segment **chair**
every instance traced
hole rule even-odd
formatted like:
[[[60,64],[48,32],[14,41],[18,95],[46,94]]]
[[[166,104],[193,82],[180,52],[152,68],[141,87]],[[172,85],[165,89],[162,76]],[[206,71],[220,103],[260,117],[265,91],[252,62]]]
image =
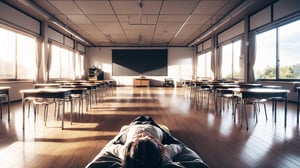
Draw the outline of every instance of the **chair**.
[[[256,118],[256,122],[258,121],[257,117],[257,113],[260,112],[260,105],[263,105],[264,106],[265,116],[267,121],[268,119],[266,110],[266,106],[265,102],[269,101],[266,99],[257,99],[251,98],[253,99],[249,99],[245,102],[248,104],[252,104],[254,109],[254,114]]]
[[[272,111],[273,113],[277,113],[277,103],[278,101],[282,101],[284,99],[281,97],[273,97],[269,99],[272,101]],[[266,85],[262,87],[266,88],[279,89],[283,88],[281,86],[273,85]],[[275,116],[275,123],[276,121],[276,114]]]
[[[210,94],[212,93],[212,89],[211,88],[208,84],[204,82],[205,83],[201,82],[197,82],[195,87],[197,88],[195,88],[196,92],[195,90],[196,101],[197,105],[200,101],[201,98],[203,104],[207,102],[208,107],[209,109],[209,102]]]
[[[83,103],[85,98],[86,100],[86,105],[87,107],[86,91],[83,91],[83,92],[79,94],[80,93],[75,93],[71,94],[70,100],[74,103],[71,104],[73,104],[71,108],[75,107],[77,103],[78,107],[78,110],[79,116],[83,117]],[[71,111],[75,111],[73,110],[71,109]],[[72,113],[71,116],[72,118]],[[71,121],[72,123],[72,120]]]
[[[34,110],[34,121],[36,121],[36,114],[38,113],[39,107],[40,105],[44,106],[44,117],[45,127],[47,123],[48,112],[48,108],[49,104],[50,104],[48,100],[41,98],[35,98],[33,99],[32,100],[34,107],[33,106]]]
[[[165,78],[164,85],[166,87],[174,87],[174,80],[171,78]]]
[[[193,83],[191,80],[186,80],[183,82],[184,92],[184,96],[188,98],[190,98],[192,96],[191,91]]]
[[[55,99],[41,98],[36,98],[32,97],[34,98],[28,98],[28,118],[29,116],[30,110],[30,106],[31,102],[33,103],[34,115],[34,121],[36,121],[36,114],[38,113],[39,107],[40,106],[44,106],[44,117],[45,127],[47,123],[48,113],[48,109],[50,104],[55,104],[55,111],[54,116],[56,113],[56,101]],[[55,84],[46,83],[42,84],[35,84],[35,88],[37,89],[50,88],[59,88],[60,84]]]

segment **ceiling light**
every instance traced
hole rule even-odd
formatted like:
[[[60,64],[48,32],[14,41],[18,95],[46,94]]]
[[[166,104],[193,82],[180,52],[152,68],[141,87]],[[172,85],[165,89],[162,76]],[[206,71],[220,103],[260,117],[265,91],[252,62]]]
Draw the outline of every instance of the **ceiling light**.
[[[191,17],[193,15],[189,15],[187,19],[185,21],[180,28],[176,33],[174,37],[177,37],[187,23]]]
[[[88,42],[84,40],[84,39],[80,37],[76,34],[64,26],[57,22],[56,21],[52,21],[53,25],[54,24],[68,33],[72,35],[72,36],[85,43],[88,44]]]

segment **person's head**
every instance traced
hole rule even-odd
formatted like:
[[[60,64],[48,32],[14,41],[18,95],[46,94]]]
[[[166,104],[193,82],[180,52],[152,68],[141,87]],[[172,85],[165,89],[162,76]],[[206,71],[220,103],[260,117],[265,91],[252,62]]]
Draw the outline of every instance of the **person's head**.
[[[161,143],[151,137],[147,136],[143,137],[139,137],[135,139],[135,141],[129,143],[127,146],[125,153],[125,157],[123,165],[126,168],[157,168],[161,167],[162,163],[162,148]]]

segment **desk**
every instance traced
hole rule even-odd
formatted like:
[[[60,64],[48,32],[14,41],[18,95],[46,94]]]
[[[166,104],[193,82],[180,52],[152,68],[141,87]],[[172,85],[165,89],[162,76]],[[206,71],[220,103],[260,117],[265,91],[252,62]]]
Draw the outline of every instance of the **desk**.
[[[44,88],[46,89],[29,89],[21,90],[20,92],[22,95],[22,100],[23,118],[23,131],[25,128],[25,103],[26,99],[31,98],[47,98],[62,99],[63,103],[63,107],[62,122],[62,129],[64,129],[64,122],[65,104],[65,98],[66,98],[70,97],[71,93],[71,89],[65,89],[61,88],[57,89],[53,89],[47,88],[49,89]]]
[[[224,102],[222,100],[223,98],[227,98],[232,100],[232,111],[233,113],[235,109],[234,105],[234,101],[235,97],[231,88],[239,88],[239,85],[235,84],[222,84],[218,85],[215,85],[214,88],[214,98],[215,112],[219,111],[218,110],[218,103],[220,106],[220,113],[222,110],[222,103],[224,107]],[[219,104],[218,102],[218,98],[220,99]]]
[[[88,97],[89,101],[90,109],[92,108],[92,96],[94,93],[95,98],[95,102],[97,105],[97,98],[98,100],[97,91],[97,87],[101,86],[100,85],[99,83],[81,83],[79,84],[75,84],[74,87],[77,88],[86,88],[88,91],[89,92]]]
[[[71,86],[61,86],[61,88],[66,88],[71,89],[71,95],[72,101],[76,99],[79,99],[79,103],[78,101],[79,107],[79,115],[80,113],[80,106],[81,104],[82,117],[83,115],[83,102],[84,98],[86,95],[86,93],[88,89],[86,88],[78,88]],[[88,103],[87,98],[85,99],[86,103],[86,111],[88,111]],[[71,115],[71,125],[72,123],[72,119],[73,115]],[[73,104],[76,105],[74,104],[76,103],[71,103],[72,107],[70,108],[73,108]],[[74,112],[74,110],[71,111]]]
[[[259,83],[239,83],[238,85],[242,88],[258,88],[263,87],[263,85]]]
[[[7,96],[8,110],[8,121],[10,121],[10,100],[9,96],[10,98],[9,93],[10,87],[0,87],[0,94],[8,95]],[[1,110],[1,120],[2,118],[2,108]]]
[[[133,80],[133,86],[135,87],[139,86],[143,86],[150,87],[150,79],[142,78],[136,78],[134,79]]]
[[[278,89],[264,88],[232,88],[232,90],[236,96],[240,97],[242,100],[242,113],[243,113],[247,112],[245,110],[245,105],[246,99],[250,98],[265,99],[271,99],[275,97],[277,98],[280,97],[284,100],[285,105],[284,110],[284,117],[285,115],[284,121],[284,125],[286,128],[287,118],[287,106],[288,96],[289,90]],[[246,115],[245,113],[246,119],[247,125],[247,130],[248,128],[247,113]],[[275,123],[276,121],[276,111],[275,113]]]
[[[34,84],[35,88],[60,88],[58,87],[62,84],[56,83],[37,83],[39,84]]]

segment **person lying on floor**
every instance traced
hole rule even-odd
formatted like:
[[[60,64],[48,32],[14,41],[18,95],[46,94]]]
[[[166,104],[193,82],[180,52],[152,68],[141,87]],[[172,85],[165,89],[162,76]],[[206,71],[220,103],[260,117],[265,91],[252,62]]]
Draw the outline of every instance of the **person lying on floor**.
[[[128,125],[122,127],[119,134],[111,141],[110,141],[98,155],[87,167],[100,167],[101,163],[104,167],[108,167],[108,164],[111,167],[136,168],[169,168],[173,167],[175,168],[194,167],[192,168],[208,167],[197,154],[191,150],[184,144],[170,134],[168,128],[162,125],[158,125],[150,116],[139,116],[133,121]],[[118,158],[116,163],[106,163],[107,159],[101,159],[101,156],[105,156],[106,154],[110,154]],[[191,156],[191,158],[184,160],[187,156]],[[181,159],[180,160],[180,155],[183,155]],[[176,157],[179,158],[176,162]]]

